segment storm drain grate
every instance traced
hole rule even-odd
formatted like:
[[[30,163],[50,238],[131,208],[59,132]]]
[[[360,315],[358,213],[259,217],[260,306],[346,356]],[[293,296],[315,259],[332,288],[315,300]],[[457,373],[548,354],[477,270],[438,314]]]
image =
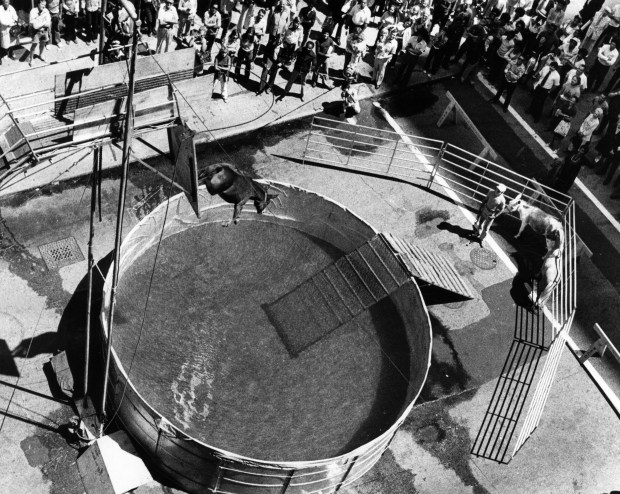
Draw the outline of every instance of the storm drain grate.
[[[498,258],[493,252],[487,249],[478,247],[474,249],[470,252],[470,257],[472,262],[478,267],[482,269],[487,270],[493,269],[497,267]]]
[[[74,237],[69,237],[60,240],[39,246],[39,250],[49,270],[56,269],[76,263],[85,259]]]

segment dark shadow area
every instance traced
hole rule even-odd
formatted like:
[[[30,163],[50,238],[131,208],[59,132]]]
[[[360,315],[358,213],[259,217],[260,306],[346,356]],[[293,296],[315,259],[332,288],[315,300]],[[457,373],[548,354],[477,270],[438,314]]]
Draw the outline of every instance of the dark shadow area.
[[[424,301],[427,306],[460,302],[471,300],[470,298],[448,290],[438,286],[429,284],[423,284],[422,280],[416,278],[419,287],[424,299]]]
[[[458,352],[451,337],[449,329],[442,324],[436,317],[429,313],[434,337],[439,337],[443,343],[447,346],[451,355],[451,362],[441,361],[437,358],[434,351],[431,357],[431,364],[426,382],[422,390],[418,399],[417,404],[435,400],[449,394],[453,394],[455,386],[458,392],[465,391],[472,378],[466,370],[462,362]]]
[[[434,105],[440,98],[433,93],[433,86],[427,85],[416,85],[415,90],[403,90],[391,96],[390,99],[382,102],[389,114],[396,118],[408,117],[413,115],[422,113]]]
[[[377,339],[383,355],[380,374],[378,378],[376,388],[377,392],[368,416],[348,443],[337,454],[345,454],[377,437],[391,427],[398,418],[406,399],[409,383],[410,362],[412,350],[408,343],[405,325],[398,313],[397,309],[391,299],[386,298],[376,304],[369,309],[375,331],[374,335]],[[413,358],[419,357],[414,354]]]
[[[16,348],[12,350],[11,354],[13,357],[26,358],[31,358],[44,353],[53,353],[57,346],[57,334],[53,332],[45,332],[33,338],[27,338],[22,340]]]
[[[88,278],[86,275],[80,282],[68,303],[61,317],[57,331],[58,345],[59,350],[66,352],[68,362],[75,383],[74,395],[78,397],[83,395],[85,352],[85,335],[87,312]],[[89,366],[89,396],[93,397],[93,403],[97,409],[100,405],[98,398],[102,390],[103,379],[104,347],[99,318],[101,307],[104,280],[100,274],[106,275],[112,261],[112,251],[106,256],[101,259],[93,270],[93,296],[90,317],[90,327],[91,335],[89,353],[90,357]]]
[[[15,377],[19,377],[19,371],[14,360],[12,353],[9,348],[7,343],[4,339],[0,339],[0,375],[7,376]],[[0,380],[0,384],[2,383]]]
[[[342,101],[334,101],[330,102],[322,102],[323,109],[322,113],[330,117],[339,118],[343,111],[343,105]]]
[[[479,240],[475,233],[474,229],[466,229],[458,225],[451,224],[445,220],[437,225],[437,229],[447,231],[458,236],[463,239],[473,242],[479,242]]]

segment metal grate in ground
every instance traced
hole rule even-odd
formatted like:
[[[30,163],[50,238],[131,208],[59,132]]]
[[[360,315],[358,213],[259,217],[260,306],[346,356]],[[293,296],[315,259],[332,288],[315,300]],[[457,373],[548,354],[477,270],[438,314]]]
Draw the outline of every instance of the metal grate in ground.
[[[483,248],[479,247],[471,250],[470,253],[470,258],[473,263],[478,267],[485,270],[490,270],[496,268],[498,263],[498,259],[495,253],[490,250]]]
[[[69,237],[60,240],[39,246],[39,250],[49,270],[50,269],[58,269],[84,260],[84,257],[74,237]]]

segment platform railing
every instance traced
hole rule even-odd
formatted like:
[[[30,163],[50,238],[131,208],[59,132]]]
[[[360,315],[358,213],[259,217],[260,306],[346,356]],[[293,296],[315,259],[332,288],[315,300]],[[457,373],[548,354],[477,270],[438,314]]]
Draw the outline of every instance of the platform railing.
[[[489,191],[499,182],[507,186],[506,198],[510,200],[521,194],[526,202],[561,220],[564,230],[565,241],[555,286],[543,310],[551,326],[549,341],[542,341],[538,332],[515,332],[515,343],[534,347],[539,353],[549,351],[542,372],[527,372],[515,401],[513,389],[503,381],[513,381],[517,371],[520,375],[523,362],[511,360],[510,354],[499,381],[481,430],[499,404],[503,419],[512,421],[515,426],[528,401],[527,412],[512,453],[516,454],[538,425],[556,373],[559,362],[576,309],[577,291],[576,281],[577,277],[576,265],[578,256],[574,203],[572,197],[558,192],[514,171],[452,144],[419,136],[399,134],[316,116],[312,121],[303,158],[305,162],[316,163],[354,172],[361,172],[404,181],[444,194],[449,191],[465,205],[477,211]],[[516,427],[498,427],[495,423],[487,436],[481,435],[485,453],[478,455],[504,463]],[[529,390],[536,376],[538,380],[533,396],[528,400]],[[361,164],[356,159],[356,153],[363,154],[365,163]],[[392,150],[392,155],[388,152],[375,153],[374,149]],[[472,451],[475,455],[476,448],[481,444],[475,444]],[[490,444],[490,453],[485,452]]]

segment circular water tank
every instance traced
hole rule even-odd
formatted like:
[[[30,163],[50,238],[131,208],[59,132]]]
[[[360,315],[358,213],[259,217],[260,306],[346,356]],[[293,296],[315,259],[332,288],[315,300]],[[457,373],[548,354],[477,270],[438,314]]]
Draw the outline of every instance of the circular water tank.
[[[184,490],[191,492],[252,493],[327,493],[356,480],[376,463],[411,409],[426,379],[431,354],[431,328],[425,304],[413,279],[361,312],[318,321],[316,297],[328,298],[327,291],[318,289],[315,275],[375,237],[377,232],[352,212],[322,196],[288,185],[273,182],[281,197],[260,216],[249,203],[238,224],[223,228],[222,223],[232,218],[232,206],[201,191],[201,219],[197,218],[183,194],[177,195],[151,212],[125,237],[121,249],[110,380],[110,404],[127,431],[140,444],[154,466]],[[104,289],[105,303],[101,316],[105,336],[111,279],[111,269]],[[331,297],[355,297],[354,286],[349,294],[331,290]]]

